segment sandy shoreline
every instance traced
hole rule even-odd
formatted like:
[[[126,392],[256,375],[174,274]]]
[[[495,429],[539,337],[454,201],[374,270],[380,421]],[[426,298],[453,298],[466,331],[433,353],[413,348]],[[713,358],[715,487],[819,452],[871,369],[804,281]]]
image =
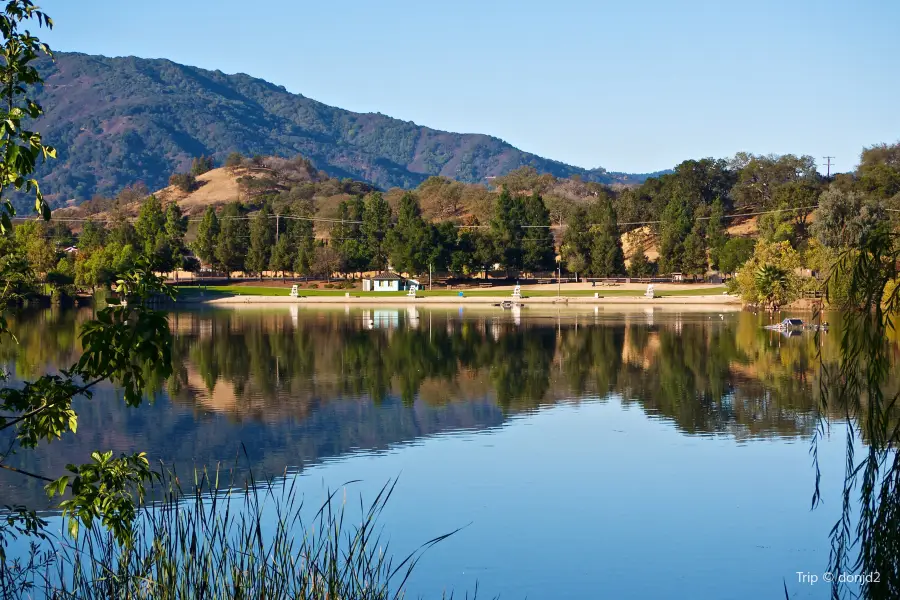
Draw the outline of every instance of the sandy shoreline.
[[[414,298],[393,296],[380,299],[371,297],[321,296],[311,296],[303,298],[296,298],[281,296],[236,296],[202,298],[198,297],[179,299],[179,303],[212,305],[216,306],[241,305],[272,306],[325,304],[387,306],[434,305],[452,306],[467,305],[495,305],[512,300],[510,296],[489,296],[455,297],[439,296]],[[518,303],[524,306],[534,305],[551,306],[594,305],[598,306],[611,305],[643,306],[650,307],[671,306],[689,306],[696,307],[707,306],[712,310],[740,310],[742,305],[739,298],[720,294],[719,295],[673,296],[650,299],[639,297],[618,296],[594,298],[581,296],[575,297],[551,297],[543,296],[519,299]]]

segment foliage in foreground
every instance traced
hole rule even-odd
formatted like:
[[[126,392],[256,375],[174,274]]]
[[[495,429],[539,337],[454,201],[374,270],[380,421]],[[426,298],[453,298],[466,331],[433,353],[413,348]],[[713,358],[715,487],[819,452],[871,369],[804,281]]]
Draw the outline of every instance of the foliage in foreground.
[[[835,574],[831,596],[836,599],[848,597],[851,591],[839,581],[838,574],[879,574],[878,580],[862,583],[863,597],[874,600],[900,598],[900,454],[896,451],[900,436],[900,422],[895,418],[900,392],[889,391],[888,382],[895,360],[888,343],[900,314],[900,288],[895,284],[900,277],[900,235],[893,233],[885,226],[864,237],[858,250],[846,252],[833,270],[832,277],[847,280],[846,295],[839,305],[845,313],[840,334],[840,363],[836,369],[830,369],[822,361],[822,416],[835,407],[842,409],[848,430],[844,483],[842,493],[842,516],[831,532],[832,544],[829,570]],[[812,449],[816,458],[817,442],[827,426],[827,420],[823,417]],[[817,479],[813,506],[821,501],[817,465]],[[862,457],[857,457],[855,447],[857,441],[865,443]]]
[[[217,472],[210,480],[205,473],[196,475],[192,491],[183,492],[174,474],[166,478],[165,500],[148,507],[135,522],[129,544],[121,545],[111,532],[98,528],[74,540],[67,536],[50,539],[43,546],[32,545],[24,557],[0,563],[0,595],[16,598],[27,594],[57,598],[147,598],[173,600],[200,598],[334,599],[375,600],[404,598],[407,580],[425,551],[453,533],[434,538],[397,562],[391,557],[389,540],[384,538],[378,521],[397,484],[389,481],[367,507],[360,498],[359,515],[348,515],[346,499],[338,498],[338,491],[330,492],[320,507],[305,507],[297,488],[299,477],[286,475],[277,482],[237,489],[230,485],[221,485]]]

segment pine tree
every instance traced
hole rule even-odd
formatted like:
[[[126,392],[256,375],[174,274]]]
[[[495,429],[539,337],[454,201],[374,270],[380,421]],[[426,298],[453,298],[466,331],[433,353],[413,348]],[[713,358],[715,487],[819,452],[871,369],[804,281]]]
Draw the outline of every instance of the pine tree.
[[[590,270],[595,276],[607,277],[625,274],[624,255],[621,244],[615,211],[610,198],[605,198],[593,206],[590,214],[593,225],[591,229],[591,256]]]
[[[171,202],[166,206],[165,217],[165,224],[164,228],[166,240],[171,253],[173,267],[180,268],[183,266],[185,251],[184,237],[187,230],[187,219],[176,202]]]
[[[710,261],[710,267],[717,270],[719,269],[719,257],[728,240],[728,236],[725,225],[724,212],[724,205],[720,198],[716,198],[711,206],[710,218],[707,222],[706,231],[707,244],[709,248]]]
[[[498,255],[507,271],[519,271],[522,267],[522,257],[523,251],[522,247],[524,216],[524,206],[520,199],[512,196],[506,187],[504,187],[495,204],[494,217],[491,221],[491,233],[495,246],[498,250]]]
[[[392,214],[391,209],[381,192],[374,192],[366,198],[362,221],[361,232],[364,240],[365,252],[369,259],[368,267],[380,271],[386,269],[388,257],[385,240],[391,225]]]
[[[216,257],[216,247],[220,230],[220,224],[214,208],[210,205],[204,213],[204,215],[199,225],[197,238],[194,244],[194,249],[197,255],[201,260],[214,268],[218,266],[218,261]]]
[[[155,195],[151,195],[142,203],[135,226],[135,230],[144,255],[153,256],[160,248],[165,239],[165,216],[160,202]]]
[[[651,276],[652,266],[646,254],[645,245],[641,242],[635,246],[633,252],[629,267],[629,275],[632,277],[639,278]]]
[[[572,210],[566,225],[560,252],[561,258],[565,263],[568,271],[574,273],[584,272],[588,268],[591,249],[591,236],[588,226],[586,211],[581,206],[576,206]]]
[[[542,197],[535,192],[524,201],[524,216],[525,224],[529,226],[523,233],[523,267],[530,272],[554,270],[556,254],[554,240],[550,225],[550,216]]]
[[[226,205],[220,217],[220,230],[217,238],[215,255],[219,263],[225,270],[228,277],[232,271],[244,271],[249,239],[249,228],[245,216],[245,212],[242,204],[238,202],[233,202]]]
[[[262,272],[269,268],[272,255],[272,251],[275,241],[275,221],[272,219],[268,204],[264,204],[254,217],[250,220],[249,231],[249,247],[246,258],[246,267],[249,272],[258,274],[261,278]]]
[[[295,248],[294,267],[295,271],[305,276],[311,276],[313,269],[313,265],[316,258],[316,243],[314,227],[314,222],[310,220],[312,214],[304,210],[300,210],[295,216],[301,218],[294,220],[291,226],[292,230],[291,235],[294,241]]]
[[[660,270],[665,273],[669,273],[682,271],[684,267],[684,243],[692,228],[692,214],[688,204],[683,195],[678,193],[668,202],[661,216],[659,249],[660,257]]]
[[[694,275],[705,275],[708,267],[706,248],[706,242],[703,236],[703,231],[699,221],[694,226],[684,242],[683,265],[683,269],[684,273]]]
[[[431,232],[428,225],[421,216],[421,211],[417,197],[412,192],[407,192],[402,197],[399,204],[397,221],[390,231],[387,238],[387,245],[392,266],[399,272],[406,272],[412,274],[418,274],[427,269],[432,248]]]

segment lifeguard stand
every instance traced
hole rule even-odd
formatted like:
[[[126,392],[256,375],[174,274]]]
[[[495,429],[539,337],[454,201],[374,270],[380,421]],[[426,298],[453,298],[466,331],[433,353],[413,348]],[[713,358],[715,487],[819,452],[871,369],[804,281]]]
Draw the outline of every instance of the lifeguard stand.
[[[644,295],[646,299],[653,299],[655,298],[655,294],[654,285],[649,283],[646,291]]]
[[[512,293],[512,299],[517,300],[521,299],[521,286],[518,284],[516,284]]]
[[[290,297],[295,298],[299,297],[299,290],[298,285],[294,284],[291,289],[290,293]]]

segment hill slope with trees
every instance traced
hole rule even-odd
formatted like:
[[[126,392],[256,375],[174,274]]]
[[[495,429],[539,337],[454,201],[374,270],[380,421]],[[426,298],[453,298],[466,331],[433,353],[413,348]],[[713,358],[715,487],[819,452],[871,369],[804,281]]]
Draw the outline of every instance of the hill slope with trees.
[[[465,182],[480,182],[526,165],[560,177],[579,176],[588,181],[608,183],[641,183],[645,176],[582,169],[524,152],[497,138],[485,135],[449,133],[379,114],[363,114],[332,107],[245,74],[228,75],[159,59],[111,58],[73,53],[56,53],[54,62],[44,61],[39,68],[46,81],[36,98],[46,110],[36,127],[59,149],[59,159],[38,174],[54,205],[84,201],[97,194],[110,195],[139,180],[153,190],[162,187],[171,173],[188,170],[192,157],[208,155],[220,165],[232,150],[247,155],[305,156],[331,177],[360,179],[382,188],[415,187],[434,174]]]

